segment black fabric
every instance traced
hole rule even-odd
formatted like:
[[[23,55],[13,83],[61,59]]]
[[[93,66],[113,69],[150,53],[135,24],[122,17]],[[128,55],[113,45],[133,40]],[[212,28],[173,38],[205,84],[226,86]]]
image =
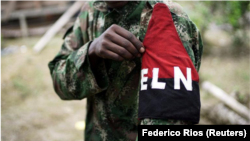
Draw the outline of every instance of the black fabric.
[[[162,119],[169,119],[186,120],[191,121],[195,124],[199,122],[200,112],[200,100],[199,87],[198,82],[194,81],[192,81],[193,90],[188,92],[182,82],[180,84],[180,90],[175,90],[174,87],[174,79],[170,78],[168,79],[160,78],[159,77],[158,82],[165,82],[166,86],[164,90],[154,89],[151,88],[152,79],[148,77],[147,86],[147,90],[144,90],[140,91],[139,102],[139,110],[138,117],[141,119],[145,118]]]

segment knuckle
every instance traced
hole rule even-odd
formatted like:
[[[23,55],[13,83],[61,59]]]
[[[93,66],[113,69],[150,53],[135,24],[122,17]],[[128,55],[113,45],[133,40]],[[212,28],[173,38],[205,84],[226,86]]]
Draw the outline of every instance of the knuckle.
[[[117,27],[117,25],[115,24],[113,24],[109,27],[112,29],[116,29]]]
[[[126,51],[124,49],[120,49],[119,52],[120,55],[125,56],[126,55]]]
[[[128,39],[132,41],[134,39],[134,35],[131,33],[129,34],[128,35]]]
[[[128,59],[132,59],[133,57],[133,55],[129,53],[128,55]]]
[[[105,51],[104,50],[102,47],[99,51],[99,54],[103,55]]]
[[[133,44],[128,41],[124,41],[123,44],[124,48],[125,48],[131,52],[132,54],[136,55],[138,53],[137,50],[133,45]]]
[[[140,48],[144,45],[140,42],[137,42],[137,46]]]
[[[125,50],[120,50],[120,55],[127,59],[131,59],[133,57],[132,54],[130,54],[127,50],[123,49]]]
[[[105,47],[109,44],[108,43],[106,40],[102,40],[101,42],[101,46],[104,47]]]
[[[106,39],[110,39],[112,35],[110,34],[112,33],[106,32],[104,35],[105,40]]]
[[[132,52],[134,56],[137,56],[138,52],[137,49],[133,49]]]
[[[128,41],[124,41],[122,42],[123,46],[127,48],[131,46],[131,45]]]

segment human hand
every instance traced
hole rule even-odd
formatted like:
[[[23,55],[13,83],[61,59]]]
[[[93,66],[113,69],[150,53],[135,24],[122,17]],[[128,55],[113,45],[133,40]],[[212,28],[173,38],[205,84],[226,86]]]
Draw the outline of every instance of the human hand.
[[[136,57],[140,57],[141,55],[145,50],[142,43],[131,33],[123,28],[117,25],[114,24],[108,28],[103,34],[94,40],[91,44],[89,48],[89,56],[96,56],[101,58],[114,60],[119,61],[127,60],[131,60]]]

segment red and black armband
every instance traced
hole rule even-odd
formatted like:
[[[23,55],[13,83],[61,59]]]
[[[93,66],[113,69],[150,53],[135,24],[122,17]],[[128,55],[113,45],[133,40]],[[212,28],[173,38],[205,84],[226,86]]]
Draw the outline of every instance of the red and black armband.
[[[141,78],[139,100],[139,110],[138,115],[140,119],[146,118],[161,119],[171,119],[192,121],[194,123],[198,123],[200,116],[200,105],[199,80],[199,76],[192,62],[177,33],[170,11],[166,5],[162,3],[157,3],[154,7],[153,11],[143,43],[146,49],[142,59]]]

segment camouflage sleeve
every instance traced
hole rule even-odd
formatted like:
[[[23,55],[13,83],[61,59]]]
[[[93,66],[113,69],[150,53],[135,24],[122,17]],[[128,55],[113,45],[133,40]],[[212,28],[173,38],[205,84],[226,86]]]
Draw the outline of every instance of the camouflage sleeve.
[[[52,78],[55,91],[61,99],[66,100],[81,99],[100,92],[105,90],[108,85],[108,80],[104,62],[100,62],[96,65],[98,65],[95,75],[91,69],[91,65],[89,61],[88,54],[88,48],[92,41],[87,41],[85,37],[83,38],[85,31],[82,31],[81,27],[84,23],[80,21],[79,16],[74,25],[66,34],[64,38],[64,42],[59,52],[55,58],[49,63],[49,67]],[[79,15],[84,18],[84,12]]]
[[[203,52],[203,44],[202,40],[201,35],[198,29],[195,27],[196,29],[195,37],[194,39],[194,43],[193,45],[196,49],[196,53],[195,53],[197,58],[196,59],[197,65],[195,66],[197,71],[199,71],[201,63],[202,56]]]
[[[188,18],[189,19],[184,18],[180,17],[182,18],[177,18],[177,21],[175,21],[175,25],[180,38],[189,56],[193,63],[195,68],[197,71],[198,72],[200,68],[202,55],[203,49],[203,45],[200,33],[196,25]]]

